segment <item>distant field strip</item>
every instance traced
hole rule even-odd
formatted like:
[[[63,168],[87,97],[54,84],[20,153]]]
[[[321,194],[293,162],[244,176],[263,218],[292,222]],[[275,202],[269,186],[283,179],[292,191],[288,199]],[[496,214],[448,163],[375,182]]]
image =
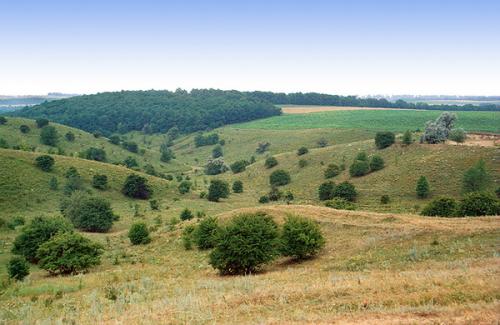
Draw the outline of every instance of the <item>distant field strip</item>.
[[[313,113],[317,112],[338,111],[366,110],[402,110],[399,108],[392,108],[370,107],[365,107],[343,106],[329,106],[307,105],[281,105],[280,107],[284,113],[289,114]]]
[[[440,115],[442,111],[393,110],[336,110],[333,111],[298,114],[287,114],[235,125],[236,128],[249,129],[271,129],[278,130],[301,129],[330,128],[345,128],[354,129],[399,131],[423,129],[426,121],[432,120]],[[500,112],[467,112],[461,111],[456,113],[458,117],[456,126],[464,128],[467,131],[476,131],[500,133]]]

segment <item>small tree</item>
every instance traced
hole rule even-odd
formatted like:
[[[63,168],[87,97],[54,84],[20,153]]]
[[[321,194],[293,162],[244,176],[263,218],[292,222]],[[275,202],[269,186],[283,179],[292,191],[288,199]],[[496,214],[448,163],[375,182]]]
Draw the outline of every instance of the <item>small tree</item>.
[[[489,183],[491,179],[489,174],[486,168],[484,160],[481,159],[472,167],[465,172],[463,178],[463,192],[476,192],[485,190]]]
[[[417,182],[416,189],[416,191],[417,197],[421,199],[426,198],[429,196],[430,192],[430,187],[426,177],[425,176],[421,176]]]
[[[109,141],[110,143],[115,145],[119,145],[121,141],[121,139],[119,135],[114,134],[109,137]]]
[[[212,151],[212,158],[218,158],[223,156],[223,152],[222,147],[221,145],[218,145],[214,147]]]
[[[217,202],[222,198],[227,198],[229,195],[229,186],[227,182],[220,180],[212,180],[209,187],[207,198],[208,200],[213,202]]]
[[[47,155],[43,155],[38,157],[35,159],[35,165],[43,171],[48,172],[50,172],[53,168],[55,161],[51,156]]]
[[[38,128],[42,128],[48,125],[49,123],[50,122],[46,119],[42,118],[38,118],[37,120],[36,118],[36,124]]]
[[[240,180],[235,180],[232,186],[232,191],[235,193],[242,193],[243,191],[243,182]]]
[[[80,192],[76,192],[70,197],[64,200],[61,204],[61,213],[70,220],[76,228],[84,231],[95,232],[106,232],[110,230],[116,217],[114,214],[109,201],[101,197],[93,196]]]
[[[122,193],[126,196],[133,198],[140,199],[148,199],[152,196],[153,192],[152,188],[149,185],[145,178],[136,174],[129,174],[126,179],[122,189]]]
[[[421,214],[425,216],[452,217],[456,215],[457,211],[457,205],[456,201],[452,198],[442,197],[443,198],[438,198],[432,201],[422,210]]]
[[[179,184],[178,189],[180,194],[184,194],[189,193],[191,189],[192,183],[189,181],[184,180]]]
[[[231,171],[235,174],[245,171],[247,165],[249,165],[249,162],[245,160],[239,160],[241,161],[237,161],[231,164],[230,167]]]
[[[289,256],[295,259],[302,259],[309,258],[318,254],[318,253],[325,244],[325,240],[318,225],[314,222],[312,220],[297,216],[287,216],[284,223],[281,237],[282,245],[282,255]]]
[[[123,162],[124,165],[128,168],[138,167],[138,165],[137,161],[134,157],[128,156]]]
[[[70,142],[73,142],[75,140],[75,136],[73,132],[69,131],[65,134],[65,139]]]
[[[167,147],[168,148],[163,148],[161,151],[161,155],[160,160],[163,162],[167,163],[171,161],[171,160],[176,158],[175,154],[174,153],[171,149]]]
[[[271,186],[281,186],[289,184],[291,180],[290,175],[287,171],[280,169],[281,170],[277,170],[272,173],[271,174],[269,180]]]
[[[24,134],[29,133],[30,131],[30,127],[27,125],[21,125],[19,128],[20,132]]]
[[[90,147],[83,152],[83,158],[90,160],[92,160],[104,162],[106,161],[106,154],[105,150],[100,148]]]
[[[271,217],[260,213],[255,214],[242,214],[234,217],[230,224],[222,228],[215,247],[210,256],[210,264],[222,274],[247,274],[255,272],[263,265],[270,262],[279,256],[279,248],[280,244],[278,227]]]
[[[102,190],[106,190],[108,185],[108,180],[107,175],[99,174],[97,174],[93,176],[92,182],[92,186],[97,189]]]
[[[100,257],[103,251],[103,247],[99,244],[92,241],[76,233],[69,232],[57,234],[38,248],[37,253],[40,268],[47,270],[52,274],[74,274],[81,271],[85,271],[91,267],[100,264]]]
[[[335,188],[335,183],[330,181],[329,182],[325,182],[320,185],[318,189],[318,191],[319,199],[323,201],[325,200],[329,200],[333,198],[333,192]]]
[[[333,197],[336,197],[345,199],[352,202],[356,200],[358,194],[355,187],[352,183],[346,181],[341,183],[336,186],[335,187],[333,191]]]
[[[217,222],[217,219],[212,217],[207,217],[202,220],[196,228],[193,233],[193,239],[195,243],[199,249],[210,249],[216,246],[217,238],[220,228]]]
[[[371,157],[370,162],[370,170],[372,171],[376,171],[380,170],[384,168],[384,161],[382,157],[378,155],[375,155]]]
[[[324,177],[327,179],[332,178],[340,174],[341,171],[339,166],[335,164],[329,164],[326,169],[324,173]]]
[[[276,158],[274,157],[268,157],[267,159],[266,157],[265,163],[265,167],[269,169],[279,164],[278,163],[278,162]]]
[[[455,128],[450,131],[449,136],[448,138],[453,141],[458,143],[462,143],[465,142],[466,138],[466,134],[463,128]]]
[[[428,121],[425,126],[425,131],[421,138],[421,142],[426,142],[432,144],[440,143],[445,141],[448,137],[451,130],[457,118],[455,114],[447,112],[443,112],[435,121]]]
[[[349,171],[351,177],[360,177],[365,175],[369,173],[370,169],[370,164],[366,161],[361,160],[357,160],[350,166]]]
[[[403,135],[402,142],[403,144],[408,146],[409,145],[413,143],[412,134],[408,129]]]
[[[193,215],[191,211],[187,208],[186,208],[181,211],[180,218],[182,221],[189,220],[193,218]]]
[[[141,222],[137,222],[139,223],[134,223],[129,230],[128,235],[129,238],[133,246],[134,245],[140,245],[147,244],[151,242],[150,234],[148,229],[145,223]]]
[[[57,131],[55,127],[51,126],[46,126],[42,128],[40,135],[40,139],[41,143],[47,145],[52,146],[56,146],[58,141],[59,136]]]
[[[496,197],[491,194],[483,192],[473,192],[465,195],[461,201],[459,207],[458,211],[459,215],[464,216],[479,216],[496,215],[500,215],[500,201]]]
[[[22,281],[28,274],[29,276],[29,265],[25,258],[21,256],[13,256],[9,261],[7,267],[9,278],[19,281]]]
[[[226,172],[229,168],[226,166],[222,157],[218,158],[209,160],[207,164],[205,166],[205,174],[210,175],[217,175]]]
[[[383,149],[388,147],[395,143],[395,134],[392,132],[385,131],[387,132],[377,132],[376,136],[375,137],[375,143],[377,148],[379,149]]]
[[[309,152],[308,148],[304,147],[300,147],[297,151],[297,155],[299,156],[307,154]]]

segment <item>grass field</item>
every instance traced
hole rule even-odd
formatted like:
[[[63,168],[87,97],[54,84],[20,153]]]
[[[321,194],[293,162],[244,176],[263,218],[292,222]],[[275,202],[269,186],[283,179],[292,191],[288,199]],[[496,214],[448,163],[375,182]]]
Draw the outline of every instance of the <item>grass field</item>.
[[[236,127],[243,129],[257,129],[290,130],[325,128],[355,129],[372,130],[385,130],[401,132],[408,130],[424,129],[425,122],[429,120],[433,120],[441,114],[441,111],[392,110],[352,110],[348,111],[337,111],[297,114],[287,114],[240,124]],[[478,131],[500,133],[500,112],[457,112],[458,120],[455,126],[464,128],[467,131]]]

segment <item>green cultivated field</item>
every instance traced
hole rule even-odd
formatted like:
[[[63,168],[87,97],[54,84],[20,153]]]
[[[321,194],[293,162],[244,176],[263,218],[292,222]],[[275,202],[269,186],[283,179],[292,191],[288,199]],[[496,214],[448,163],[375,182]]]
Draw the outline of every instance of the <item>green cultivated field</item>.
[[[337,111],[301,114],[289,114],[258,120],[251,122],[239,124],[238,127],[244,129],[271,129],[276,130],[299,129],[333,128],[375,130],[382,130],[399,131],[423,129],[426,121],[432,120],[440,115],[442,111],[393,110],[382,110],[378,111],[370,110],[354,110],[352,111]],[[461,127],[468,131],[478,131],[500,133],[500,112],[466,112],[462,111],[456,113],[458,117],[457,127]]]

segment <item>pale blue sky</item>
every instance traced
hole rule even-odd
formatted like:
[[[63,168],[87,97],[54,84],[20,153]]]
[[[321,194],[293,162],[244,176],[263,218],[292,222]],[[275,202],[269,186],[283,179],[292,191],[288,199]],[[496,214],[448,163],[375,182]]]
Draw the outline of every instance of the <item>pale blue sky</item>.
[[[50,1],[0,0],[0,94],[42,94],[51,91],[74,93],[89,93],[127,89],[219,88],[224,89],[285,91],[313,91],[337,94],[435,94],[500,95],[500,1],[440,1],[436,0],[404,1],[387,0],[373,1],[271,1],[125,1]]]

